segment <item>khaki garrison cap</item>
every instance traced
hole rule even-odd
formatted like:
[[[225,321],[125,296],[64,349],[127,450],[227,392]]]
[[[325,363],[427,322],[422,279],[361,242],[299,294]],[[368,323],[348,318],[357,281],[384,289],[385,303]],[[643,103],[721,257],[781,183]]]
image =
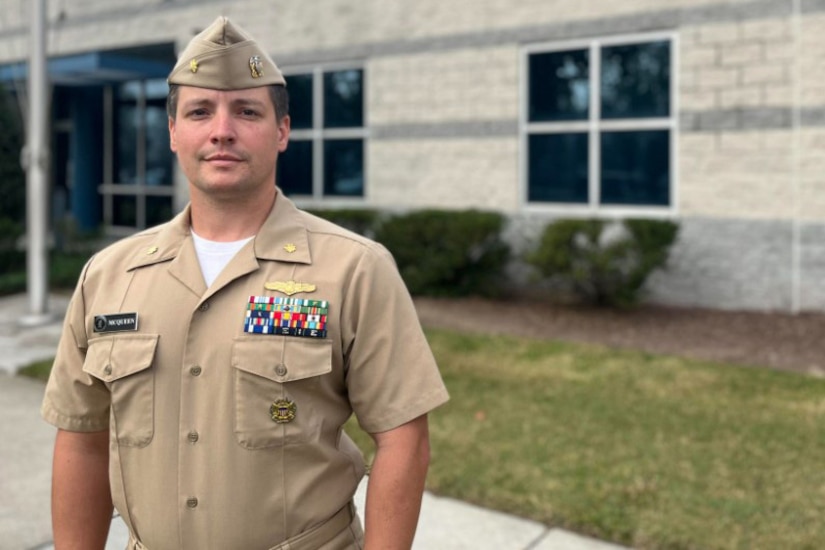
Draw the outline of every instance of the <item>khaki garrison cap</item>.
[[[252,88],[276,84],[286,85],[284,77],[274,62],[247,33],[221,15],[206,29],[194,37],[180,55],[177,63],[168,77],[168,84],[174,84],[221,90],[232,90]]]

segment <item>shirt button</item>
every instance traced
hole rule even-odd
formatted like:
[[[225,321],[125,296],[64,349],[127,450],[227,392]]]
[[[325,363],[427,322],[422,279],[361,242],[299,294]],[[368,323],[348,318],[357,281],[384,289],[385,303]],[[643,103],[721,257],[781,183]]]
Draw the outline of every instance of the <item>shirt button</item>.
[[[202,373],[202,368],[199,366],[194,366],[190,368],[190,374],[193,376],[198,376]]]
[[[187,507],[195,509],[198,505],[198,499],[193,497],[188,499],[187,499],[186,503]]]
[[[275,373],[279,376],[283,377],[284,376],[288,373],[288,371],[287,367],[283,364],[278,364],[275,368]]]
[[[200,305],[198,309],[202,312],[206,312],[209,308],[210,307],[208,302],[204,302],[204,303]]]
[[[193,431],[188,434],[188,438],[189,442],[193,443],[197,442],[199,438],[199,434],[195,431]]]
[[[104,368],[104,374],[107,375],[111,375],[112,373],[112,369],[111,365],[106,365]]]

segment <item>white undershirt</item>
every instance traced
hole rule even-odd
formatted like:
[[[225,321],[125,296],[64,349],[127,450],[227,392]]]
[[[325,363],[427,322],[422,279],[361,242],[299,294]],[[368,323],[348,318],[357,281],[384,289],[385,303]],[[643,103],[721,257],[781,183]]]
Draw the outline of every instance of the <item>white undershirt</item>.
[[[250,241],[254,237],[250,237],[236,241],[228,242],[220,242],[208,240],[201,237],[192,231],[193,240],[203,276],[207,286],[210,287],[219,274],[243,246]]]

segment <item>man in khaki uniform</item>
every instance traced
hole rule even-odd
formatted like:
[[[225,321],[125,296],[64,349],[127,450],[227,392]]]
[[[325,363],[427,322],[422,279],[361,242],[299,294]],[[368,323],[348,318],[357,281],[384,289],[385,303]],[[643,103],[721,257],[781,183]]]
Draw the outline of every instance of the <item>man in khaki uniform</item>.
[[[274,185],[277,154],[287,148],[289,129],[283,77],[271,59],[247,34],[222,17],[191,41],[170,75],[170,143],[189,182],[191,204],[169,223],[125,239],[95,255],[85,267],[66,316],[64,331],[42,409],[44,417],[58,428],[53,469],[53,523],[57,550],[103,548],[114,504],[131,531],[130,548],[154,550],[180,549],[315,550],[409,548],[414,535],[429,457],[427,413],[448,398],[408,294],[387,251],[380,245],[298,210]],[[360,452],[341,429],[352,412],[377,444],[368,487],[364,532],[350,502],[365,469]]]

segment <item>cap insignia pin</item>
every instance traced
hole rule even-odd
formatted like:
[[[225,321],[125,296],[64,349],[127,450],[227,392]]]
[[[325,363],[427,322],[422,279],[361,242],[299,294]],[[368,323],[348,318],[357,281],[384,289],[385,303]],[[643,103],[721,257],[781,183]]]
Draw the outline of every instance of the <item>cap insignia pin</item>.
[[[294,294],[303,292],[305,293],[314,292],[317,285],[289,280],[291,281],[276,281],[266,282],[264,286],[265,290],[274,290],[290,296]]]
[[[290,423],[295,417],[297,408],[295,403],[288,399],[278,399],[270,406],[270,415],[273,421],[277,423]]]
[[[189,67],[190,65],[190,71],[193,73],[197,73],[198,69],[199,69],[199,65],[196,59],[192,59],[190,62]]]
[[[249,65],[251,73],[252,78],[259,78],[263,76],[263,68],[260,56],[256,55],[249,58]]]
[[[283,248],[287,253],[294,253],[297,249],[296,245],[289,243],[290,244],[286,244]]]

